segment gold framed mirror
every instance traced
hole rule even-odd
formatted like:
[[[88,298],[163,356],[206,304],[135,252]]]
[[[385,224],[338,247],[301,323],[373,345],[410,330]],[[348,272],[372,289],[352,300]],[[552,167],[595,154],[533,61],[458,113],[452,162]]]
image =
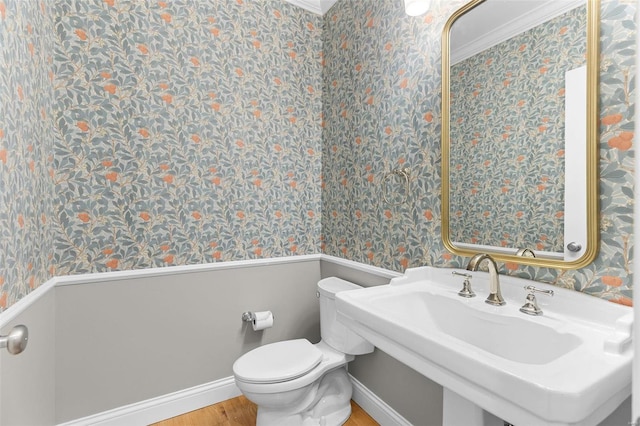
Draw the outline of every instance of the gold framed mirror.
[[[455,12],[445,24],[442,39],[442,235],[444,246],[454,254],[466,256],[489,252],[496,260],[545,267],[572,269],[584,267],[594,260],[598,252],[599,233],[598,220],[598,144],[599,0],[472,0]]]

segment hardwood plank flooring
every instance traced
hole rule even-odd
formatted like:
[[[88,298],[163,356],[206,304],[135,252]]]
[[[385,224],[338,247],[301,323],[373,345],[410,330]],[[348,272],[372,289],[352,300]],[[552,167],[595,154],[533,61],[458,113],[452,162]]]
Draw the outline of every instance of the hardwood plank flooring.
[[[243,396],[228,400],[169,419],[153,424],[152,426],[255,426],[257,411],[257,406]],[[351,401],[352,413],[345,426],[375,426],[380,425],[372,418],[359,406],[355,402]]]

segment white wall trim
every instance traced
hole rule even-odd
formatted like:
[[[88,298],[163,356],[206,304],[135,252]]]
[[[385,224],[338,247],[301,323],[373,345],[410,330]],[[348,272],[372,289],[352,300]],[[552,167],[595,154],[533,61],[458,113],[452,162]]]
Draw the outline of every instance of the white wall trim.
[[[146,425],[170,418],[233,398],[242,394],[235,384],[233,376],[154,398],[110,410],[104,412],[63,423],[59,426],[85,426],[92,425],[109,426],[132,425]]]
[[[60,286],[77,285],[140,278],[220,270],[288,264],[300,262],[319,261],[323,255],[319,254],[311,254],[309,255],[290,256],[282,257],[219,262],[204,264],[199,264],[129,270],[59,276],[53,277],[29,293],[0,314],[0,328],[4,327],[21,314],[43,296],[56,287]]]
[[[322,254],[313,254],[309,255],[291,256],[282,257],[219,262],[213,263],[172,266],[170,267],[156,267],[143,269],[81,274],[56,277],[56,286],[60,286],[84,284],[105,281],[126,280],[130,279],[172,275],[190,273],[204,272],[217,270],[247,268],[248,267],[257,267],[305,262],[317,260],[321,258]]]
[[[412,426],[412,424],[365,386],[353,376],[349,375],[353,385],[353,390],[352,399],[382,426]]]
[[[451,64],[454,65],[478,53],[509,39],[518,34],[522,33],[535,27],[568,11],[585,4],[584,0],[569,0],[565,1],[541,2],[540,6],[528,11],[526,15],[521,15],[487,32],[482,36],[467,44],[456,48],[452,47],[451,56]]]
[[[56,278],[54,277],[42,284],[12,305],[7,309],[0,313],[0,328],[4,327],[29,308],[42,297],[52,290],[56,285]]]
[[[324,254],[321,255],[321,260],[332,263],[348,267],[352,269],[373,274],[379,276],[386,278],[392,278],[403,275],[402,273],[383,268],[354,261],[346,259]]]
[[[302,8],[316,14],[321,15],[323,14],[320,5],[318,1],[308,0],[285,0],[289,3]]]
[[[53,277],[41,285],[4,311],[0,313],[0,328],[4,327],[21,314],[40,298],[56,287],[60,286],[79,285],[94,283],[161,276],[202,272],[218,270],[288,264],[300,262],[318,261],[320,260],[348,267],[360,271],[366,272],[387,278],[392,278],[402,275],[401,273],[383,268],[324,254],[305,255],[232,261],[203,264],[184,265],[167,267],[158,267],[142,269],[60,276]]]
[[[338,0],[284,0],[289,3],[302,8],[316,14],[320,15],[324,15],[331,7]]]

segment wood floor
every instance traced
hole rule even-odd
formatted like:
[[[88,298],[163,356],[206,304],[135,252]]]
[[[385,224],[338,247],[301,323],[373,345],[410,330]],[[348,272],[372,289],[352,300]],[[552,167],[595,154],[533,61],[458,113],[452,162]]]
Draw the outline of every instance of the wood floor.
[[[156,423],[152,426],[220,426],[255,426],[257,409],[256,405],[249,401],[243,396],[235,398],[166,420]],[[352,414],[344,426],[375,426],[379,424],[374,420],[360,407],[351,400],[352,410]]]

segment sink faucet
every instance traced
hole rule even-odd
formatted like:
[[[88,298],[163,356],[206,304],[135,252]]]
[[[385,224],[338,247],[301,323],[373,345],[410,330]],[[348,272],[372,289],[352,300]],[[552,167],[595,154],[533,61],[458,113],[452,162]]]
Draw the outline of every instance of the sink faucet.
[[[495,260],[489,254],[480,253],[472,257],[467,266],[467,270],[472,271],[477,271],[481,263],[486,260],[488,264],[488,268],[490,276],[490,293],[485,302],[492,305],[499,306],[503,305],[506,303],[501,295],[498,270]]]

